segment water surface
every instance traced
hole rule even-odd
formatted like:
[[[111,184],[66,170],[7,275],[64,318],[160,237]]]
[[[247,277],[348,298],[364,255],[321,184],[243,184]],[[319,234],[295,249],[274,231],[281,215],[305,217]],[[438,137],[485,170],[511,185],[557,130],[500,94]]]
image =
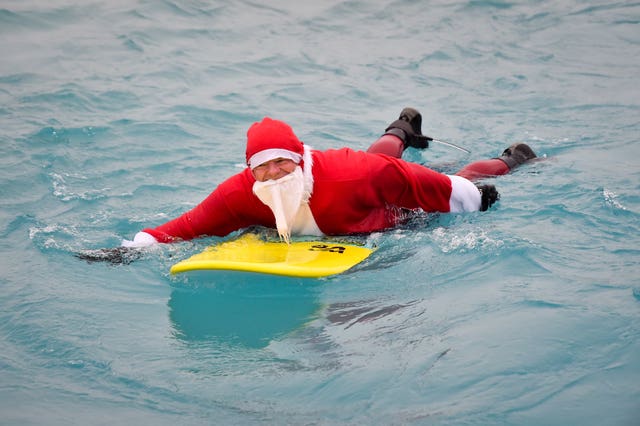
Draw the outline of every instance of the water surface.
[[[394,424],[633,425],[640,416],[640,288],[638,258],[640,198],[640,91],[636,80],[640,63],[640,6],[634,2],[402,1],[346,2],[325,0],[316,2],[166,1],[54,2],[5,0],[0,7],[0,412],[1,424]],[[364,150],[406,106],[418,107],[424,116],[424,133],[468,148],[470,155],[436,144],[426,151],[408,151],[406,158],[450,172],[472,160],[495,156],[514,141],[526,141],[544,160],[492,181],[502,193],[501,201],[487,213],[422,217],[403,227],[366,237],[365,242],[379,246],[374,256],[350,273],[322,280],[278,279],[223,273],[197,278],[171,277],[168,267],[219,238],[165,246],[128,265],[89,264],[74,257],[77,251],[115,246],[145,226],[156,226],[197,204],[223,179],[241,169],[246,128],[266,115],[289,122],[303,141],[318,150],[346,146]]]

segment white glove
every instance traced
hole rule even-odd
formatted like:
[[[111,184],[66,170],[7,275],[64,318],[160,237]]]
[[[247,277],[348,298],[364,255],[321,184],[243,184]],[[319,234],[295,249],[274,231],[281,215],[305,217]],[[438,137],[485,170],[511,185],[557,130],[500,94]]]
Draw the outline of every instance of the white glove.
[[[146,247],[158,244],[158,241],[151,235],[143,231],[137,233],[134,237],[133,241],[123,239],[121,245],[122,247],[133,248],[139,248]]]

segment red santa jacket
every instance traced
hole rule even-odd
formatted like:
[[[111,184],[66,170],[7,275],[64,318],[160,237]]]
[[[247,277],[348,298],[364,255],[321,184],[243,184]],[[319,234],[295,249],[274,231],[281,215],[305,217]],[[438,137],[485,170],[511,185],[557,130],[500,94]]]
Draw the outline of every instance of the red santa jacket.
[[[449,200],[452,192],[452,185],[449,177],[417,164],[384,155],[367,153],[344,148],[338,150],[312,151],[313,159],[312,173],[314,180],[313,191],[308,205],[320,230],[327,235],[342,235],[378,231],[396,225],[399,219],[398,208],[419,209],[428,212],[448,212],[450,208]],[[207,235],[224,236],[236,230],[255,225],[275,228],[275,220],[272,211],[254,195],[252,189],[255,180],[249,168],[223,182],[201,203],[181,216],[155,228],[143,230],[162,242],[168,242],[178,239],[186,240]]]

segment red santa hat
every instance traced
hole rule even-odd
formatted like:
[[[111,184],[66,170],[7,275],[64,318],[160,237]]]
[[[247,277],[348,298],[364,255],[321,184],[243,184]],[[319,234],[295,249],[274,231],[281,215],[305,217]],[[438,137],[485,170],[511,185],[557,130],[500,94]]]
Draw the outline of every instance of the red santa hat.
[[[250,168],[254,168],[268,161],[278,158],[286,158],[298,163],[302,160],[304,153],[304,148],[303,144],[297,137],[289,125],[281,121],[272,119],[268,117],[264,117],[262,121],[254,123],[247,132],[246,161]]]

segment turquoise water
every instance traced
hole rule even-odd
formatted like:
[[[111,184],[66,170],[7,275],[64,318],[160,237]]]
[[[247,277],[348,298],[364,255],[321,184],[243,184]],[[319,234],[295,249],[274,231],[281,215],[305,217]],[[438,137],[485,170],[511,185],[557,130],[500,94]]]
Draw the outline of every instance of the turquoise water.
[[[140,0],[106,2],[3,0],[0,13],[0,424],[197,424],[636,425],[640,416],[640,143],[640,6],[637,2],[569,1],[341,1],[288,2]],[[217,240],[210,239],[161,247],[129,265],[90,264],[73,257],[77,251],[115,246],[145,226],[158,225],[195,205],[226,177],[240,170],[247,126],[266,115],[288,121],[307,144],[322,149],[346,146],[365,149],[405,105],[421,109],[426,134],[469,148],[470,155],[437,144],[425,152],[409,151],[406,158],[450,171],[470,161],[495,156],[514,141],[528,142],[544,160],[494,180],[503,198],[489,213],[423,217],[406,226],[365,238],[379,250],[351,273],[322,280],[276,279],[222,273],[190,278],[169,276],[169,266]]]

